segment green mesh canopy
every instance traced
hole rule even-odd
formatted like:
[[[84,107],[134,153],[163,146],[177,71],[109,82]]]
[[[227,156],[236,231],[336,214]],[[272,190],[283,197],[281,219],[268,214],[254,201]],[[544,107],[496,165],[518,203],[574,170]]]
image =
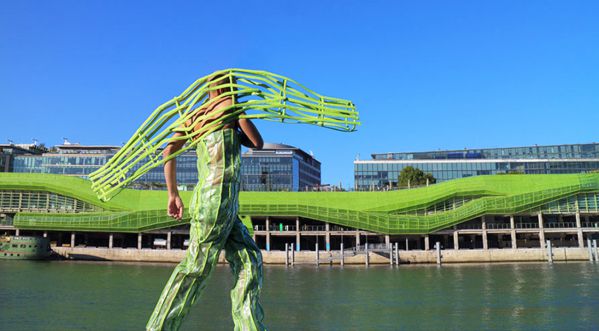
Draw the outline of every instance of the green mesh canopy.
[[[577,210],[595,213],[599,211],[599,174],[564,174],[560,175],[487,175],[457,179],[421,188],[380,192],[241,192],[239,197],[240,205],[239,214],[254,217],[276,216],[299,217],[380,233],[393,234],[421,234],[433,232],[484,215],[511,215],[522,213],[551,212],[556,208],[566,208],[571,214]],[[103,211],[74,213],[67,212],[57,213],[22,210],[15,215],[14,226],[23,229],[38,229],[72,231],[138,232],[180,225],[181,223],[168,216],[163,207],[167,198],[167,191],[157,191],[125,189],[108,202],[101,202],[90,188],[89,181],[78,178],[61,175],[9,173],[0,173],[0,194],[7,194],[12,191],[29,191],[52,192],[75,198],[98,207]],[[446,210],[419,214],[419,211],[456,197],[470,197],[467,202]],[[191,191],[181,191],[181,196],[186,202],[191,196]],[[189,221],[189,212],[185,209],[183,221]],[[46,198],[36,204],[46,204]],[[568,201],[562,207],[562,201]]]

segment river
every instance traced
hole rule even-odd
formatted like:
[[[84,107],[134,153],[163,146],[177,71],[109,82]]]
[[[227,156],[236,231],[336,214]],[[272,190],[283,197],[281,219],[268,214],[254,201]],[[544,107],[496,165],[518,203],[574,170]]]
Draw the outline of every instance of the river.
[[[581,263],[563,263],[557,264],[531,263],[527,264],[492,264],[428,266],[364,267],[265,266],[262,301],[265,311],[265,324],[272,330],[558,330],[599,330],[599,264]],[[5,330],[142,330],[160,292],[174,266],[170,264],[54,261],[5,261],[0,261],[0,329]],[[232,330],[229,293],[233,278],[227,266],[218,266],[214,272],[202,297],[192,309],[182,330]]]

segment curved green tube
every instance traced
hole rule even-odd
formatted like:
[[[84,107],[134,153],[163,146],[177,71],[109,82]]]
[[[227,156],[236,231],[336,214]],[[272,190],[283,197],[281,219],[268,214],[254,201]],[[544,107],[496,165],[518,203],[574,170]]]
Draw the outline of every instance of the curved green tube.
[[[349,100],[324,96],[308,89],[290,78],[264,71],[240,69],[225,69],[203,77],[192,84],[180,95],[159,106],[143,123],[124,146],[103,166],[89,176],[92,181],[92,188],[103,201],[107,201],[118,193],[120,189],[138,178],[154,167],[161,165],[196,145],[200,138],[220,129],[226,124],[239,118],[259,119],[289,123],[299,123],[315,125],[339,131],[354,131],[359,124],[357,112],[353,103]],[[164,159],[160,150],[169,143],[178,140],[185,140],[189,144]],[[233,105],[202,114],[203,109],[230,97],[234,100]],[[209,92],[217,89],[223,92],[217,97],[209,99]],[[173,136],[174,132],[179,132],[181,136]]]

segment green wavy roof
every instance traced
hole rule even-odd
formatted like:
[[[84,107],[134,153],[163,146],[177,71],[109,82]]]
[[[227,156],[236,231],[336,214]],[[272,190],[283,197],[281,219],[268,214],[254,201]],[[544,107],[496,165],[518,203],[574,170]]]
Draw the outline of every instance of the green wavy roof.
[[[511,214],[532,210],[552,201],[584,192],[599,192],[599,173],[589,174],[546,175],[496,175],[471,177],[449,181],[417,189],[381,192],[240,192],[240,214],[246,216],[298,216],[345,226],[387,234],[419,234],[428,233],[460,223],[485,214]],[[0,173],[0,190],[32,190],[53,192],[79,199],[101,207],[103,212],[69,214],[51,213],[17,213],[13,222],[18,228],[81,231],[136,232],[168,227],[182,224],[166,216],[166,191],[132,190],[126,189],[107,202],[99,201],[91,190],[89,181],[74,177],[44,174]],[[469,201],[454,209],[425,215],[411,215],[407,212],[425,208],[455,197],[470,197]],[[180,192],[184,201],[189,201],[192,192]]]

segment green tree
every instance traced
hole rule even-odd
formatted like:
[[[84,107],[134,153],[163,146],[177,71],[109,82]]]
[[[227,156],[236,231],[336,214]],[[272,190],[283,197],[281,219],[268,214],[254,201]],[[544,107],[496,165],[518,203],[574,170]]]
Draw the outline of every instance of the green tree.
[[[411,166],[406,166],[408,167],[403,168],[399,175],[398,182],[398,187],[406,187],[410,186],[411,187],[423,185],[427,185],[427,179],[429,184],[433,184],[436,183],[436,180],[431,173],[426,173],[419,169]]]

